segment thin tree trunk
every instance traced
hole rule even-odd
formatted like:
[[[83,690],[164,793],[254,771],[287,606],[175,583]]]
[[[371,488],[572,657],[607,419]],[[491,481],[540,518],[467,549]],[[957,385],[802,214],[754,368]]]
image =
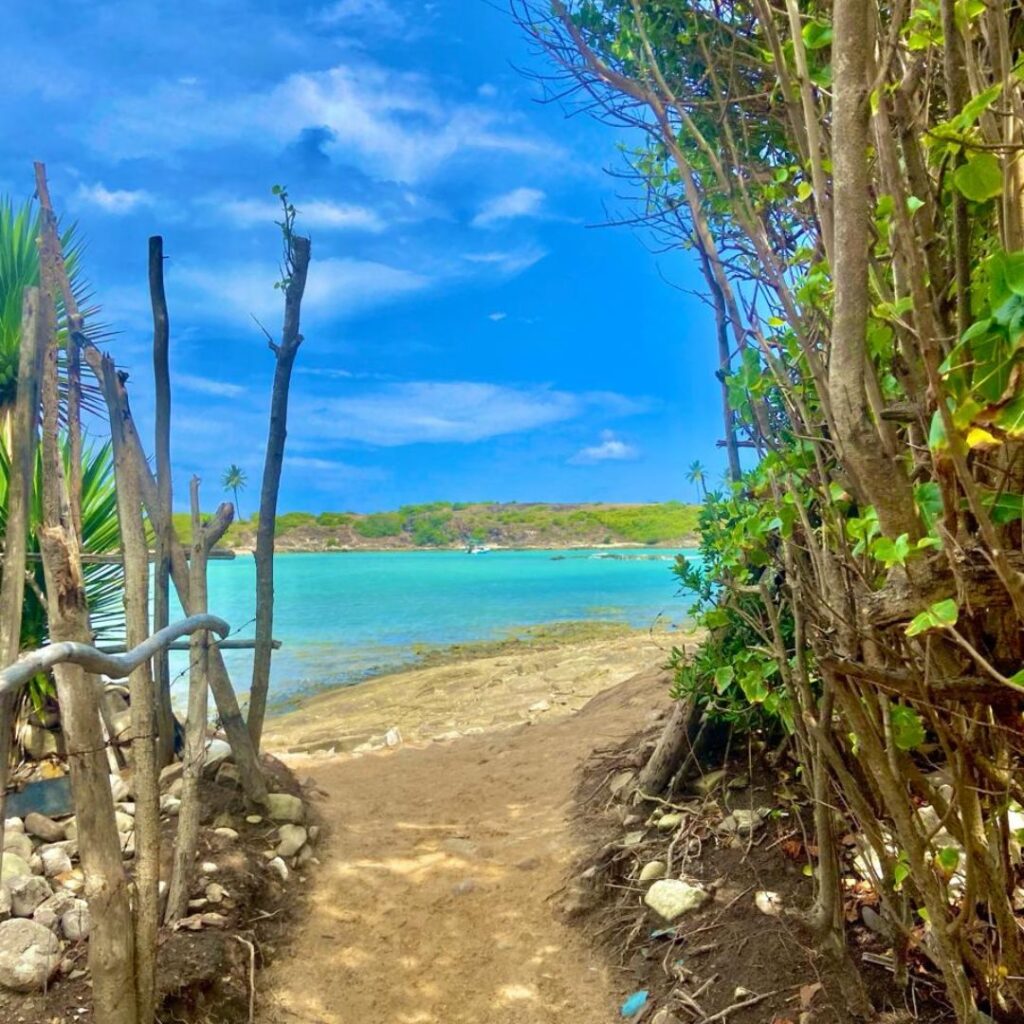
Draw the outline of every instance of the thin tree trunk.
[[[834,230],[834,267],[835,295],[828,378],[828,390],[838,435],[836,440],[859,493],[876,506],[883,533],[894,538],[906,532],[914,540],[921,534],[911,486],[903,465],[883,453],[869,411],[865,386],[867,326],[870,306],[868,268],[871,245],[871,215],[868,158],[869,132],[868,59],[873,43],[867,0],[846,0],[835,7],[833,33],[834,100],[833,104]]]
[[[153,626],[155,633],[169,624],[170,560],[170,540],[166,532],[172,528],[172,485],[170,443],[171,394],[169,371],[169,319],[163,277],[163,240],[161,236],[152,236],[149,240],[148,270],[150,295],[153,318],[153,351],[155,398],[155,456],[158,499],[164,513],[163,528],[157,529],[154,523],[155,543]],[[175,721],[171,701],[168,651],[162,650],[153,661],[153,674],[157,701],[158,765],[163,766],[173,761]]]
[[[135,898],[136,995],[140,1018],[148,1022],[155,1010],[156,953],[159,909],[159,785],[156,752],[156,714],[154,686],[150,662],[143,662],[130,674],[133,775],[136,808]],[[121,542],[123,548],[127,647],[131,649],[144,642],[149,634],[149,576],[148,551],[137,470],[124,437],[124,420],[119,411],[127,405],[122,384],[111,357],[103,357],[103,389],[110,419]]]
[[[132,920],[108,774],[95,679],[75,664],[60,664],[54,670],[63,729],[68,754],[78,831],[79,850],[92,923],[89,954],[96,1019],[104,1024],[140,1024],[135,994]],[[43,416],[43,525],[38,532],[46,584],[50,638],[53,643],[68,641],[87,643],[92,640],[79,553],[79,543],[66,502],[64,475],[58,437],[57,345],[52,307],[48,300],[47,320],[54,329],[50,334],[42,380]],[[41,254],[45,282],[52,287],[48,269],[54,265]],[[45,230],[44,247],[51,238],[51,230]]]
[[[16,401],[13,416],[9,457],[10,466],[7,493],[7,512],[2,579],[0,583],[0,668],[16,662],[19,653],[24,597],[27,546],[39,420],[39,385],[47,340],[46,336],[47,318],[41,309],[41,296],[38,288],[31,288],[24,291],[20,335],[19,366]],[[16,695],[0,696],[0,867],[3,859],[4,808],[13,733],[13,723]]]
[[[272,654],[274,583],[275,524],[287,429],[289,387],[295,357],[303,339],[300,333],[300,315],[310,256],[309,238],[288,234],[286,238],[291,271],[285,293],[285,312],[280,345],[270,344],[276,359],[268,438],[262,484],[255,554],[257,595],[255,633],[256,642],[248,719],[248,728],[254,746],[258,752],[264,722]]]
[[[198,843],[200,819],[200,800],[199,785],[204,762],[208,721],[207,678],[209,643],[208,634],[204,631],[193,634],[190,643],[190,674],[181,801],[174,852],[173,867],[165,919],[170,924],[186,915]],[[193,476],[190,489],[192,533],[192,544],[190,568],[190,593],[198,615],[206,611],[207,595],[206,566],[207,544],[199,508],[199,479]]]

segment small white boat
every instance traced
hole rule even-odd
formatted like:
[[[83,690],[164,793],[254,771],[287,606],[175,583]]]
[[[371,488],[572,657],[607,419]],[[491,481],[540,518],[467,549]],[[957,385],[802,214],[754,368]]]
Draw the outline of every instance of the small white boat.
[[[473,555],[481,554],[491,552],[491,547],[484,545],[472,545],[467,548],[467,553]]]

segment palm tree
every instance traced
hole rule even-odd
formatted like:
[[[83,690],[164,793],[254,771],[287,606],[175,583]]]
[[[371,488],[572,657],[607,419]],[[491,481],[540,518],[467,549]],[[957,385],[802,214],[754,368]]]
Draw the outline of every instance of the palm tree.
[[[686,479],[698,489],[698,495],[706,500],[707,494],[705,469],[699,460],[694,460],[691,464],[688,471]]]
[[[245,489],[247,482],[247,476],[244,470],[239,467],[235,464],[231,464],[224,473],[222,479],[222,483],[225,491],[233,492],[235,508],[239,520],[242,519],[238,498],[239,491]]]

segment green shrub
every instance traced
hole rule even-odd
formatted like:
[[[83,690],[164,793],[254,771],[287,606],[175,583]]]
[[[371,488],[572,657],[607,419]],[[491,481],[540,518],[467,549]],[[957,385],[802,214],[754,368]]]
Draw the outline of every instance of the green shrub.
[[[331,528],[346,526],[351,524],[355,517],[352,513],[328,512],[323,512],[316,517],[316,522],[319,526]]]
[[[298,528],[315,526],[317,522],[316,517],[309,513],[301,512],[290,512],[278,516],[275,521],[275,536],[279,536]]]
[[[367,538],[380,538],[397,536],[401,534],[403,526],[403,516],[396,512],[382,512],[368,515],[355,521],[353,525],[354,531],[361,536]]]

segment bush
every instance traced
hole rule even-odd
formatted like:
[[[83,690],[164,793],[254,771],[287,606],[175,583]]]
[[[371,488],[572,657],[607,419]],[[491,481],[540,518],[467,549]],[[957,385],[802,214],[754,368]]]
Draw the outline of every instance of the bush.
[[[316,517],[309,513],[301,512],[291,512],[278,516],[275,521],[275,536],[279,536],[290,531],[303,527],[308,527],[315,526],[317,522]]]
[[[316,517],[316,521],[317,525],[330,528],[340,527],[350,525],[356,517],[351,513],[329,512],[324,512]]]
[[[380,538],[397,536],[401,534],[403,527],[403,518],[398,512],[383,512],[368,515],[354,522],[353,528],[356,533],[365,538]]]

